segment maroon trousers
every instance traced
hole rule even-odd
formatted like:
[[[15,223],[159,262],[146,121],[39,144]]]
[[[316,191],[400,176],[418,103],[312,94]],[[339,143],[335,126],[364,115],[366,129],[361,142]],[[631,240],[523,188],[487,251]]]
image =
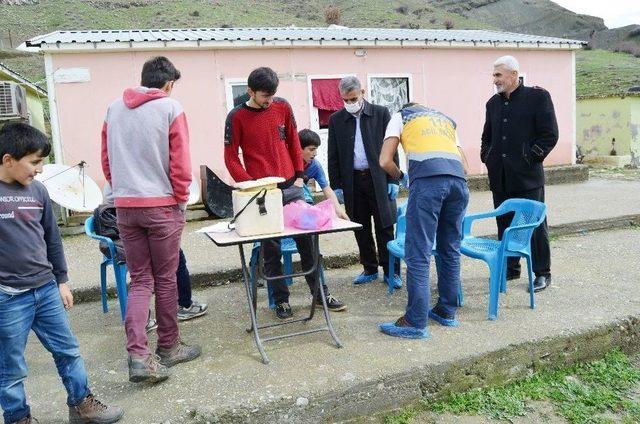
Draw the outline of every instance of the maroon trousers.
[[[156,297],[155,307],[157,323],[158,347],[171,348],[179,341],[179,334],[177,316],[177,298],[176,273],[178,265],[181,235],[185,222],[185,214],[175,205],[170,206],[139,208],[117,208],[117,222],[127,259],[127,265],[131,278],[125,320],[125,328],[128,354],[138,357],[145,357],[151,354],[145,329],[148,317],[151,298],[154,292]]]

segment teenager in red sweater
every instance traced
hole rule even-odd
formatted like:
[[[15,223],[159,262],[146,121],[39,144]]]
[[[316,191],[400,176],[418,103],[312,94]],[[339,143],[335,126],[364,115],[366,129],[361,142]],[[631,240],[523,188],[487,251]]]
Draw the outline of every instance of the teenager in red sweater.
[[[248,90],[249,100],[230,111],[227,117],[225,127],[225,163],[232,177],[238,182],[272,176],[282,177],[286,181],[278,185],[283,194],[283,205],[298,200],[304,201],[303,182],[304,172],[302,154],[295,121],[291,107],[285,99],[274,97],[279,83],[277,75],[271,68],[261,67],[252,71],[248,78]],[[265,272],[267,276],[282,275],[280,240],[266,240],[264,244],[264,258]],[[283,320],[293,315],[289,302],[289,290],[284,280],[269,281],[276,305],[276,315]],[[294,238],[300,255],[303,269],[310,269],[313,264],[312,243],[310,235]],[[335,311],[345,310],[347,306],[329,294],[327,287],[323,286],[329,309]],[[316,275],[305,277],[311,290]],[[237,154],[242,149],[244,167]],[[319,296],[315,302],[322,304]]]

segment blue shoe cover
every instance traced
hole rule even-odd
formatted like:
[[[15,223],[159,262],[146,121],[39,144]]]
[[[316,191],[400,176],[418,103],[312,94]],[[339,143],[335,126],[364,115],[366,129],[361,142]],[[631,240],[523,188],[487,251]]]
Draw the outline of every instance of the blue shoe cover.
[[[393,288],[396,289],[400,289],[402,286],[402,280],[399,275],[394,275],[393,278]],[[384,280],[385,283],[388,287],[389,285],[389,277],[385,275]]]
[[[430,337],[429,333],[427,328],[421,329],[414,327],[395,326],[395,322],[387,322],[378,325],[381,332],[390,336],[412,339],[426,339]]]
[[[379,276],[378,272],[371,274],[365,274],[364,272],[359,275],[353,280],[353,284],[363,284],[371,282],[377,280]]]
[[[460,325],[459,320],[458,322],[455,318],[453,319],[448,319],[436,314],[433,310],[434,309],[430,309],[428,315],[429,317],[439,323],[440,325],[450,327],[456,327]]]

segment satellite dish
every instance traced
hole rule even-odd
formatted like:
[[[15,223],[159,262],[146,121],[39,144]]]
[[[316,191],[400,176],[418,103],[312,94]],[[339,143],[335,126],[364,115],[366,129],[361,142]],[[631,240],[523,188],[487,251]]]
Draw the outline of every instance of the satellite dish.
[[[47,190],[52,201],[63,207],[73,211],[82,212],[91,212],[102,203],[103,197],[100,188],[90,177],[85,174],[84,166],[85,162],[83,161],[78,164],[73,166],[58,164],[48,164],[43,166],[43,172],[36,177],[37,180],[43,183]]]
[[[188,205],[192,205],[196,204],[200,202],[201,196],[201,190],[200,185],[198,181],[192,173],[192,181],[189,187],[189,197],[187,203]]]

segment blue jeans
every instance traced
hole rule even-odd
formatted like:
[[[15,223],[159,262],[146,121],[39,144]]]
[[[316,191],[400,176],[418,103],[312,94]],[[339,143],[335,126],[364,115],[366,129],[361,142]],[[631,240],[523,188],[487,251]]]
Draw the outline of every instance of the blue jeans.
[[[438,286],[439,298],[438,303],[447,314],[455,314],[457,306],[457,293],[460,282],[460,246],[462,235],[462,221],[469,199],[469,193],[465,179],[444,175],[411,180],[406,217],[405,259],[407,266],[407,281],[408,301],[405,318],[414,327],[423,329],[427,326],[430,303],[430,290],[429,273],[431,252],[436,239]]]
[[[87,374],[80,354],[78,342],[71,330],[69,321],[63,306],[56,282],[52,281],[38,288],[16,295],[8,295],[0,290],[0,405],[3,410],[5,423],[12,423],[30,414],[23,383],[27,375],[27,366],[24,354],[30,329],[34,332],[45,348],[51,353],[68,395],[67,404],[72,407],[80,404],[89,393]]]

